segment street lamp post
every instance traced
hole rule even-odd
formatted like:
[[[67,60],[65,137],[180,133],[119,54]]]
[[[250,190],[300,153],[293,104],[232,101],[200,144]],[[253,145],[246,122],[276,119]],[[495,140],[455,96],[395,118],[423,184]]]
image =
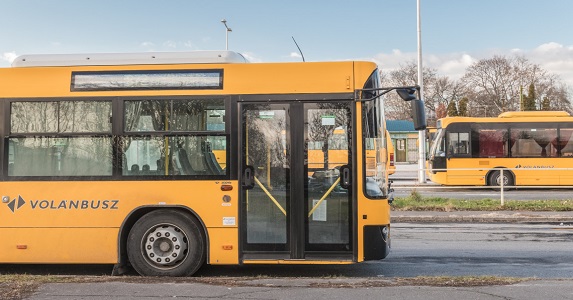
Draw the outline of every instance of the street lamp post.
[[[422,60],[422,50],[421,27],[420,0],[417,0],[417,27],[418,49],[418,85],[420,86],[419,95],[420,99],[423,99],[424,95],[423,73]],[[420,130],[418,133],[419,146],[418,151],[418,183],[426,183],[425,168],[425,156],[426,140],[425,130]]]
[[[228,33],[232,31],[232,29],[231,28],[227,26],[226,22],[228,22],[224,19],[221,20],[221,21],[224,25],[226,29],[226,48],[224,49],[228,50]]]

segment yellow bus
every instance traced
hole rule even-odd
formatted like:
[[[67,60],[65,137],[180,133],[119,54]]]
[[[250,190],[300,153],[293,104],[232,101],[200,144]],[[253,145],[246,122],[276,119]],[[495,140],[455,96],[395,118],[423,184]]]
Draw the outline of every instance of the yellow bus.
[[[347,164],[348,135],[345,128],[340,127],[334,128],[333,132],[329,135],[328,139],[324,141],[313,141],[308,143],[308,157],[309,171],[318,170],[330,169]],[[324,165],[326,161],[329,165]]]
[[[345,130],[341,128],[336,128],[326,145],[322,142],[309,143],[309,149],[308,153],[309,161],[309,173],[314,173],[314,170],[320,170],[325,168],[329,169],[333,169],[346,164],[346,160],[348,145],[347,134]],[[386,167],[389,176],[395,173],[395,169],[394,148],[388,131],[386,129],[386,147],[384,151],[387,153]],[[372,144],[366,144],[366,168],[368,176],[372,176],[374,173],[377,166],[376,147]],[[324,166],[325,161],[328,161],[328,166]]]
[[[502,182],[506,186],[573,185],[573,171],[566,168],[573,168],[573,118],[565,111],[529,111],[525,112],[506,112],[492,118],[448,117],[438,120],[437,131],[431,147],[427,164],[429,179],[442,185],[477,185],[500,186]],[[505,169],[502,177],[499,169]]]
[[[390,135],[388,131],[386,131],[386,141],[387,147],[386,147],[388,155],[387,166],[389,176],[390,175],[394,174],[396,170],[395,161],[395,155],[394,148]]]
[[[380,159],[374,173],[365,175],[365,144],[377,139],[377,153],[385,153],[382,94],[391,90],[406,93],[405,100],[413,99],[412,89],[381,88],[376,64],[369,62],[248,63],[240,54],[226,51],[200,51],[173,53],[38,55],[19,56],[9,68],[0,69],[1,131],[0,189],[3,204],[0,208],[0,263],[83,264],[114,264],[112,274],[120,274],[132,266],[142,276],[189,276],[205,263],[214,265],[259,264],[346,264],[385,258],[388,254],[390,245],[390,200],[385,159]],[[339,145],[335,169],[328,159],[320,166],[309,167],[308,156],[312,144],[334,145],[329,140],[339,128],[347,143]],[[318,175],[308,177],[309,168]],[[417,108],[422,101],[414,98]]]

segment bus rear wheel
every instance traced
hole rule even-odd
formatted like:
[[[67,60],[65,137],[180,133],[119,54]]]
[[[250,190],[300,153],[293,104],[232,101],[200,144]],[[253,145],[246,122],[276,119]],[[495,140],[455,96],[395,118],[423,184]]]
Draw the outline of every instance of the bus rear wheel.
[[[205,260],[205,240],[200,230],[201,226],[196,219],[185,213],[175,210],[156,210],[145,215],[135,223],[129,234],[127,244],[127,252],[130,263],[139,274],[145,276],[189,276],[195,273],[203,264]]]
[[[505,187],[510,186],[514,186],[514,178],[511,172],[507,170],[504,170],[503,174],[503,178],[502,179],[501,171],[497,170],[491,173],[488,178],[488,185],[491,186],[496,187],[500,187],[502,184],[502,180],[503,182],[503,186]],[[504,190],[506,189],[508,188],[504,188]]]

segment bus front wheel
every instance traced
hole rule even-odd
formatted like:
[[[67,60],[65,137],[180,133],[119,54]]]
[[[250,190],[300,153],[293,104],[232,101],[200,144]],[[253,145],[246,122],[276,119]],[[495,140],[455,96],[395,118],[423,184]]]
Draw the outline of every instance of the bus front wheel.
[[[514,178],[511,172],[506,170],[503,173],[503,179],[502,176],[501,171],[497,170],[491,173],[488,178],[488,185],[490,186],[499,187],[502,185],[502,181],[504,187],[509,186],[514,186]]]
[[[201,267],[205,260],[205,241],[200,230],[201,226],[196,219],[189,215],[177,210],[156,210],[145,215],[135,223],[129,234],[127,244],[127,252],[130,263],[139,274],[145,276],[190,276]]]

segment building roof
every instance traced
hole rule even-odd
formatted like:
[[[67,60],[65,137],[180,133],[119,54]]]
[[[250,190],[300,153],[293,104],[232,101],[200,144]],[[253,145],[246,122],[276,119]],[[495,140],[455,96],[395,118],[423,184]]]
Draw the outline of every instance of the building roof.
[[[412,121],[402,120],[386,120],[386,124],[388,132],[416,132],[414,125]]]

